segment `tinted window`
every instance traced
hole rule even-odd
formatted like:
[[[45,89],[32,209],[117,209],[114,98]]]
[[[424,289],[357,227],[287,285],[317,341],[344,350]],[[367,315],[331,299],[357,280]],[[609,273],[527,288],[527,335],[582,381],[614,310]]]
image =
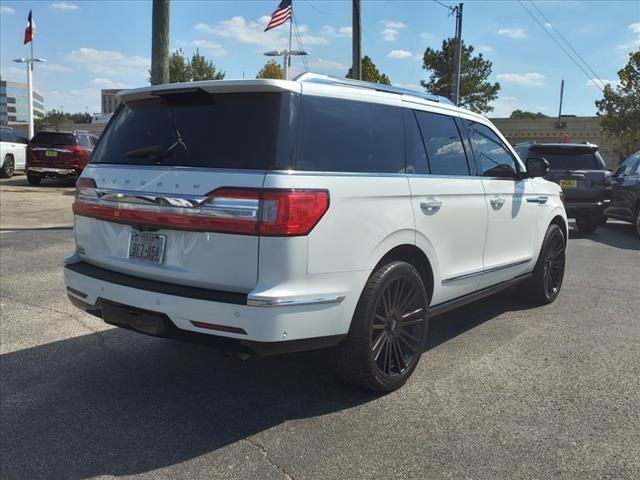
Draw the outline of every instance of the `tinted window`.
[[[640,152],[627,158],[618,168],[615,173],[615,176],[626,176],[634,174],[634,167],[636,163],[640,160]]]
[[[517,170],[516,162],[514,158],[494,131],[485,125],[473,122],[466,121],[469,138],[471,145],[480,167],[480,174],[484,176],[493,177],[504,177],[511,178],[515,177]]]
[[[429,170],[426,152],[421,133],[419,129],[415,115],[412,109],[404,109],[405,140],[406,150],[406,157],[407,173],[428,174]]]
[[[273,165],[275,159],[281,99],[281,95],[273,93],[209,94],[203,91],[164,95],[160,97],[131,102],[121,106],[115,114],[92,155],[92,163],[143,164],[154,164],[219,168],[264,169]]]
[[[95,146],[97,144],[99,137],[98,137],[94,135],[90,135],[89,138],[92,145],[93,146]]]
[[[469,175],[469,168],[462,141],[454,119],[449,116],[420,111],[415,112],[426,147],[431,173],[442,175]]]
[[[36,144],[55,145],[77,145],[77,141],[74,135],[69,133],[51,132],[41,132],[36,133],[31,142]]]
[[[533,149],[530,150],[529,156],[540,156],[546,159],[549,163],[552,170],[601,170],[605,169],[604,162],[597,151],[581,149],[559,148],[551,148]]]
[[[402,114],[402,108],[377,104],[309,96],[302,96],[300,134],[301,139],[296,166],[297,170],[360,172],[404,172],[404,138]]]
[[[92,145],[89,139],[89,136],[87,135],[78,135],[78,139],[79,145],[83,147],[90,148],[92,147]]]

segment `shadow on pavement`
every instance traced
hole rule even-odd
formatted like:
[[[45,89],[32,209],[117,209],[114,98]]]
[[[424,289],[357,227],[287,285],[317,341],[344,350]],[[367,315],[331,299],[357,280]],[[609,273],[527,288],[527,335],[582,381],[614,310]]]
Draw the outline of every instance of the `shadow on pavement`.
[[[0,357],[2,424],[1,446],[2,478],[30,478],[82,479],[106,474],[120,476],[146,472],[185,461],[211,452],[292,419],[318,416],[351,408],[376,399],[377,395],[349,387],[336,380],[328,363],[327,352],[322,351],[241,361],[206,347],[147,337],[120,329],[112,329],[6,354]],[[502,295],[432,319],[428,349],[433,348],[508,310],[522,309],[520,305]]]
[[[569,235],[570,240],[582,239],[586,239],[616,248],[636,251],[640,251],[640,240],[634,235],[633,224],[614,221],[610,221],[603,225],[598,227],[594,233],[583,233],[574,228],[570,228]]]
[[[35,186],[28,183],[26,175],[16,174],[17,175],[9,179],[3,179],[0,181],[0,185],[4,186],[25,187],[36,189],[51,187],[64,188],[71,188],[75,187],[75,179],[59,179],[49,178],[43,179],[39,185]]]

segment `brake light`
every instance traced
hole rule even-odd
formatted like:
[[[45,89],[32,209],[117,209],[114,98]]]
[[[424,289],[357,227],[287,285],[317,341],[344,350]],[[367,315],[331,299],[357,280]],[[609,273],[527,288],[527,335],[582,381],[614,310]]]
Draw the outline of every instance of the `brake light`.
[[[195,207],[180,207],[153,205],[137,205],[99,200],[94,179],[81,177],[76,184],[78,194],[72,208],[75,214],[113,222],[181,230],[269,236],[294,236],[307,235],[317,224],[329,208],[329,193],[325,190],[298,190],[221,188],[209,194],[205,201]]]

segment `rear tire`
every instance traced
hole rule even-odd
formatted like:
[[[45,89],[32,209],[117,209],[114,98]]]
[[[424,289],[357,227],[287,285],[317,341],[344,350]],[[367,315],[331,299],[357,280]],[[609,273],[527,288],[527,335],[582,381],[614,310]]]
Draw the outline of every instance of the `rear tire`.
[[[586,233],[593,233],[602,222],[601,215],[592,214],[582,217],[576,217],[576,225],[579,231]]]
[[[428,296],[423,282],[417,270],[411,264],[401,261],[395,261],[379,268],[369,279],[358,303],[347,339],[336,347],[334,351],[337,373],[349,383],[365,389],[381,392],[389,392],[399,388],[406,382],[416,368],[422,354],[428,329]]]
[[[0,177],[5,178],[11,178],[15,172],[15,166],[14,161],[12,157],[7,155],[4,160],[1,168],[0,169]]]
[[[520,291],[520,297],[528,303],[538,305],[544,305],[552,303],[559,295],[562,285],[564,276],[566,261],[566,240],[562,229],[557,225],[551,224],[547,230],[536,266],[533,271],[533,276],[519,287]]]
[[[640,203],[636,208],[635,215],[634,230],[637,237],[640,238]]]
[[[29,184],[32,185],[36,186],[40,184],[42,179],[41,177],[33,174],[27,173],[27,179]]]

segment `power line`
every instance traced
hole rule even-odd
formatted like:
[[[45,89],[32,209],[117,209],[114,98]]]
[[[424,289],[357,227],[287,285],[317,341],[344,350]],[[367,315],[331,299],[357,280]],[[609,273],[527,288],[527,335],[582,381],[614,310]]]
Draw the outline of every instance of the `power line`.
[[[296,39],[297,42],[301,51],[304,51],[304,49],[300,33],[298,27],[297,21],[295,20],[295,16],[292,11],[292,17],[291,21],[293,22],[294,32]],[[309,71],[309,67],[304,54],[300,57],[302,58],[302,62],[304,67],[307,72]]]
[[[451,6],[447,5],[442,2],[438,0],[431,0],[434,2],[448,9],[448,10],[452,10],[454,8]]]
[[[545,32],[564,52],[572,61],[587,77],[590,81],[602,91],[605,91],[600,85],[596,83],[589,73],[584,69],[566,49],[548,30],[537,17],[534,16],[525,6],[522,0],[518,0],[518,3]]]
[[[571,44],[554,25],[546,16],[535,4],[533,0],[529,0],[531,4],[538,12],[547,22],[550,26],[581,61],[584,65],[595,78],[597,78],[603,89],[605,84],[597,74]]]

